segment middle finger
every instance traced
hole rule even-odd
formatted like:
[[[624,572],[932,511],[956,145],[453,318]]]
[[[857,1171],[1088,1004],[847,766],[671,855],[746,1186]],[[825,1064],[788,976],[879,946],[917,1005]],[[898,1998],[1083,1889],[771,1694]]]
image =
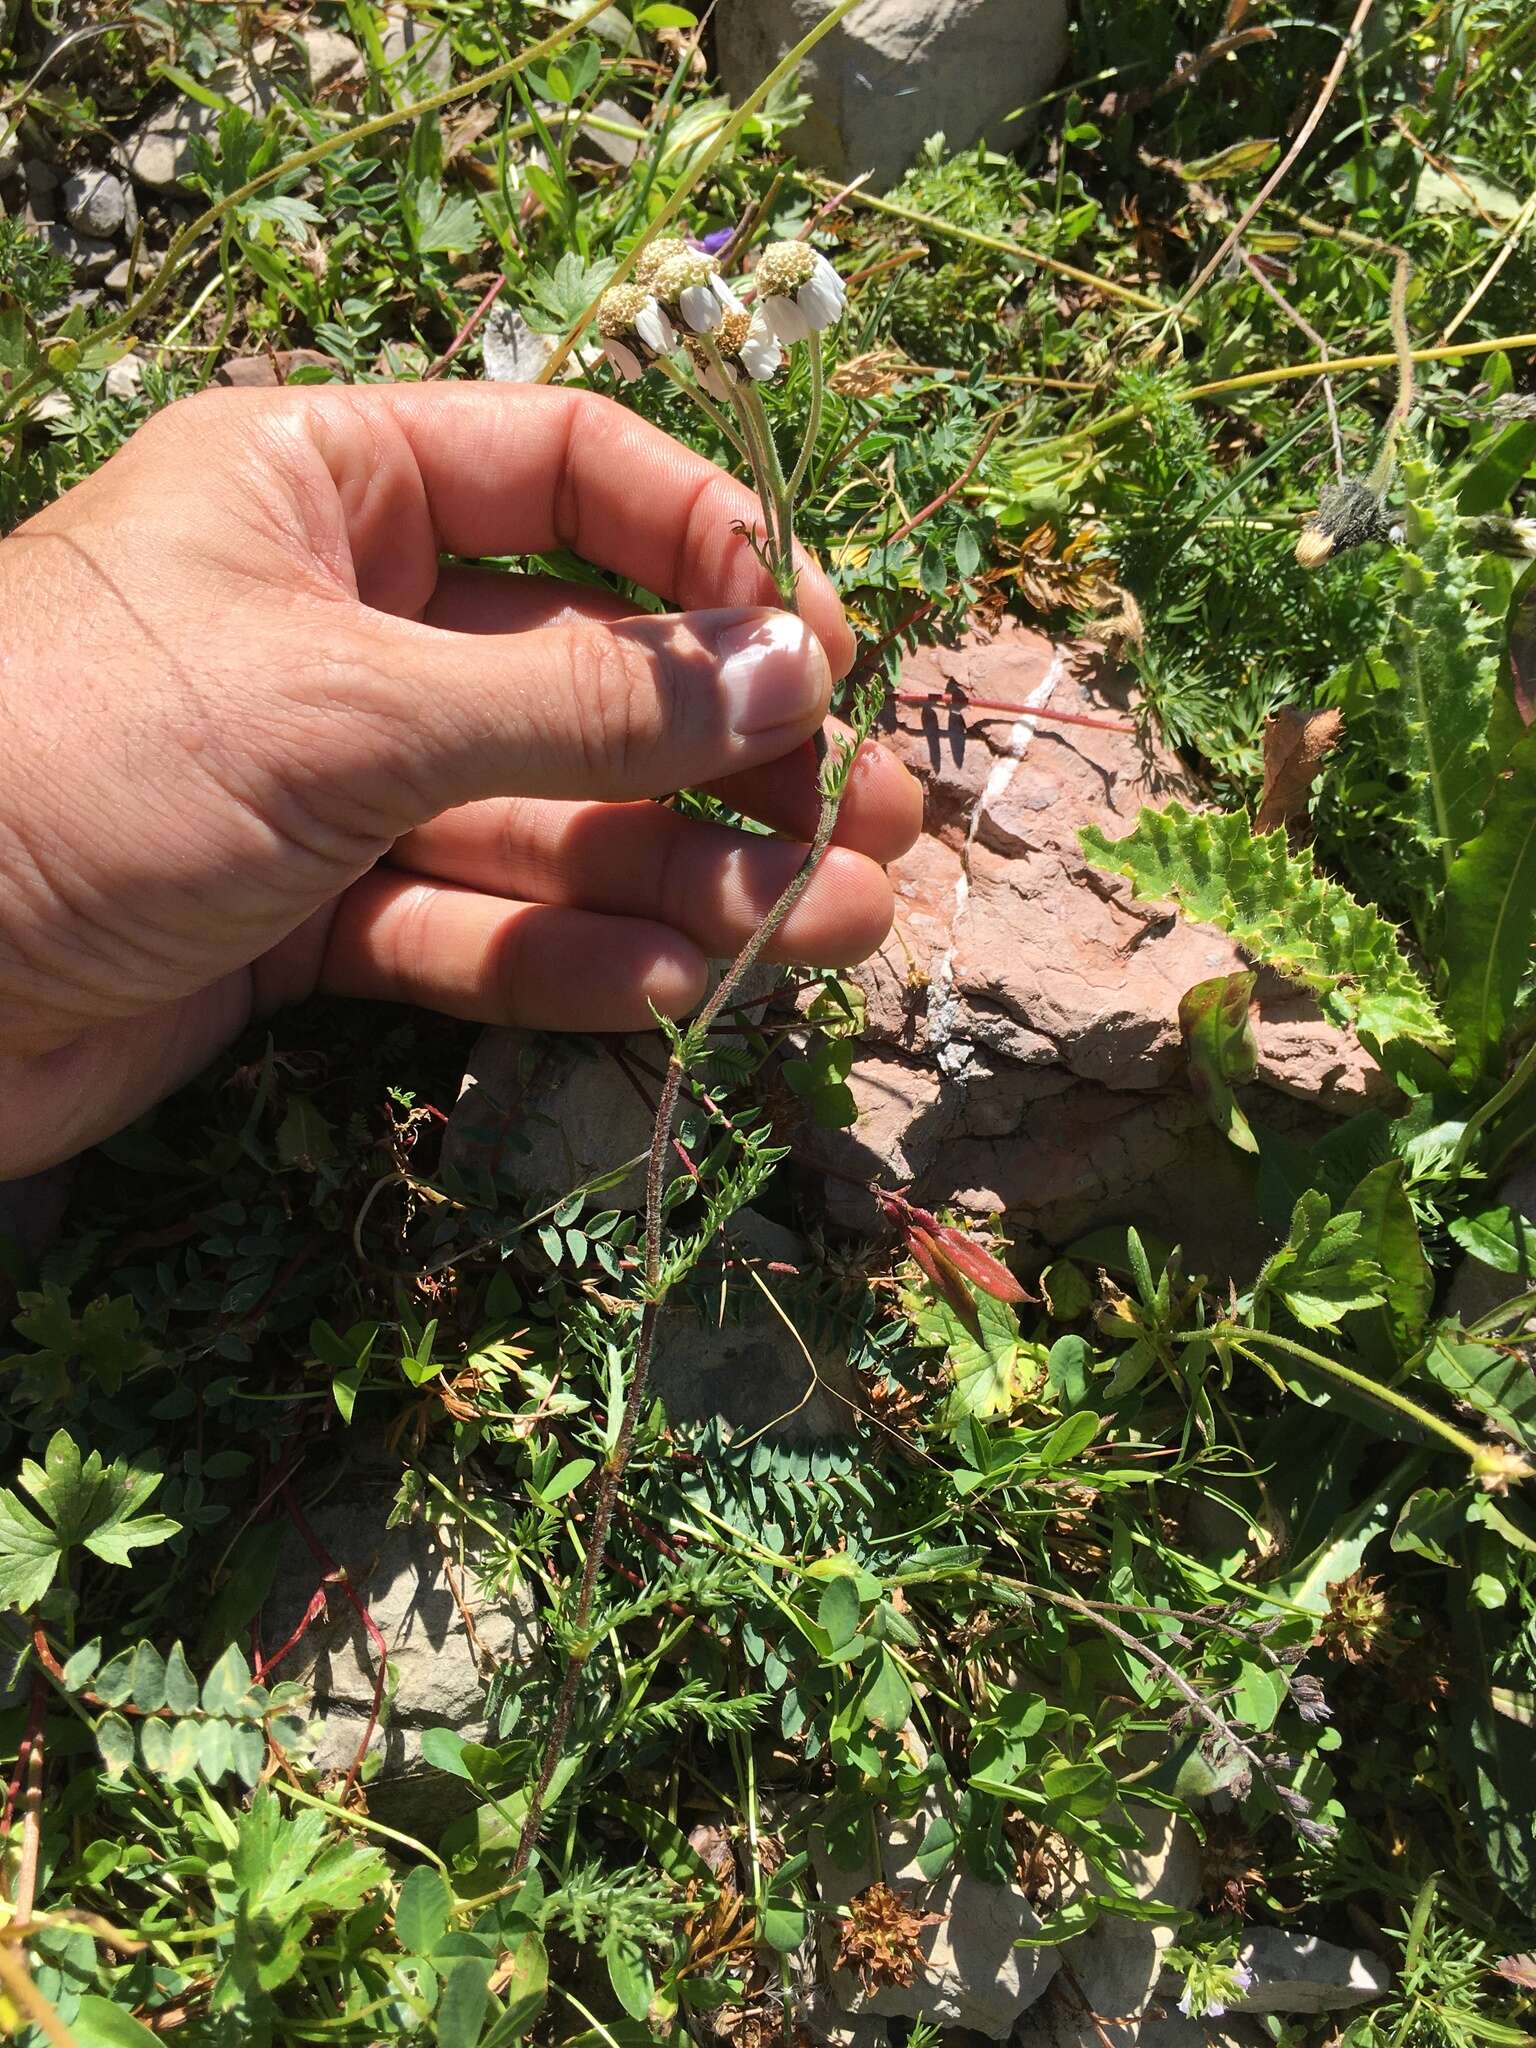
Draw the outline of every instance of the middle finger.
[[[804,844],[742,832],[674,812],[654,803],[590,803],[510,798],[478,802],[449,811],[395,843],[391,862],[419,874],[519,900],[645,918],[673,927],[714,958],[736,954],[781,893],[805,856]],[[781,927],[764,957],[819,966],[851,964],[877,950],[890,928],[895,899],[882,867],[854,849],[833,846]]]

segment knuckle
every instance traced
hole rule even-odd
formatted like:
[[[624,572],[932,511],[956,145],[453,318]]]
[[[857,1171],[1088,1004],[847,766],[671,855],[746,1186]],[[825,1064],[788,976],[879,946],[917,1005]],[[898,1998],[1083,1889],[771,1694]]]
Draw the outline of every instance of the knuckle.
[[[662,721],[654,660],[642,641],[624,630],[586,624],[576,630],[571,643],[573,701],[578,708],[576,726],[582,766],[594,791],[626,791],[659,737]]]

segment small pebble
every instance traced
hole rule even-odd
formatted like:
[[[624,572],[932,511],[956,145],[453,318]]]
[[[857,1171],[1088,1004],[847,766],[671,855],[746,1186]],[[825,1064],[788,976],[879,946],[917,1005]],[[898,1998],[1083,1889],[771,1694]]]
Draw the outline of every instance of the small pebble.
[[[117,251],[111,242],[81,235],[60,224],[52,224],[48,230],[48,239],[55,253],[66,260],[78,274],[88,280],[102,279],[116,261]]]
[[[124,182],[109,171],[94,169],[65,178],[62,188],[63,211],[68,224],[82,236],[109,240],[125,226],[128,204],[128,193]]]
[[[104,381],[104,389],[109,398],[125,400],[138,396],[142,388],[144,359],[131,351],[120,358],[108,368]]]

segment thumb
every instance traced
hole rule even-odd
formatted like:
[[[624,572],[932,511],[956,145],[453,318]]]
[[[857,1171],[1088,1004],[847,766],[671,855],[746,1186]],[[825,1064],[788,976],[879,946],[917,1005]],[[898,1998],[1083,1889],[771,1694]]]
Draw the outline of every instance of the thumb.
[[[494,795],[621,800],[656,796],[777,759],[809,738],[827,716],[831,689],[830,667],[818,639],[797,616],[753,606],[609,621],[593,618],[512,634],[458,634],[374,614],[360,662],[370,700],[377,692],[407,708],[414,755],[408,784],[439,808]]]

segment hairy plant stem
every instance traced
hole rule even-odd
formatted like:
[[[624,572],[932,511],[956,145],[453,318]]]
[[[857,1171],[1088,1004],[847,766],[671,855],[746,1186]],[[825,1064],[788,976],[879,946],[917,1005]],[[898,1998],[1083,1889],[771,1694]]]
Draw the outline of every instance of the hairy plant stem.
[[[710,422],[735,451],[743,463],[751,463],[750,452],[739,431],[726,418],[724,414],[694,381],[684,376],[667,357],[658,357],[654,366],[687,397]]]
[[[663,1269],[664,1201],[674,1122],[686,1070],[707,1046],[711,1029],[808,886],[831,839],[841,802],[841,782],[823,777],[818,824],[799,868],[724,973],[707,1001],[675,1043],[662,1079],[646,1166],[641,1319],[629,1389],[613,1443],[601,1468],[571,1621],[572,1643],[509,1877],[517,1881],[526,1871],[539,1835],[550,1788],[563,1754],[585,1668],[600,1638],[591,1634],[591,1621],[607,1539],[645,1399],[658,1322],[671,1284]],[[728,386],[748,448],[767,524],[766,549],[784,606],[797,613],[793,556],[793,503],[762,402],[746,377]],[[823,733],[814,740],[818,771],[825,770],[828,747]],[[706,342],[708,357],[719,367],[718,352]]]
[[[1465,1123],[1451,1158],[1449,1172],[1454,1176],[1461,1173],[1473,1145],[1481,1131],[1515,1101],[1536,1075],[1536,1043],[1526,1051],[1506,1081],[1487,1101],[1474,1110]]]
[[[1173,1665],[1142,1639],[1113,1621],[1103,1610],[1103,1603],[1090,1602],[1074,1595],[1042,1587],[1030,1581],[999,1577],[997,1581],[1026,1595],[1074,1613],[1127,1648],[1181,1695],[1190,1709],[1208,1724],[1212,1731],[1238,1751],[1261,1780],[1268,1780],[1273,1772],[1267,1762]]]
[[[824,403],[825,383],[822,336],[819,331],[812,335],[808,344],[810,395],[805,434],[797,461],[788,481],[787,495],[790,506],[795,503],[819,438]]]
[[[1217,1326],[1211,1330],[1194,1333],[1187,1340],[1216,1338],[1228,1344],[1251,1363],[1266,1368],[1266,1361],[1249,1348],[1256,1343],[1269,1345],[1305,1363],[1310,1368],[1394,1410],[1437,1437],[1464,1456],[1480,1476],[1493,1473],[1509,1474],[1508,1453],[1495,1446],[1479,1442],[1406,1395],[1278,1333],[1241,1326]]]

